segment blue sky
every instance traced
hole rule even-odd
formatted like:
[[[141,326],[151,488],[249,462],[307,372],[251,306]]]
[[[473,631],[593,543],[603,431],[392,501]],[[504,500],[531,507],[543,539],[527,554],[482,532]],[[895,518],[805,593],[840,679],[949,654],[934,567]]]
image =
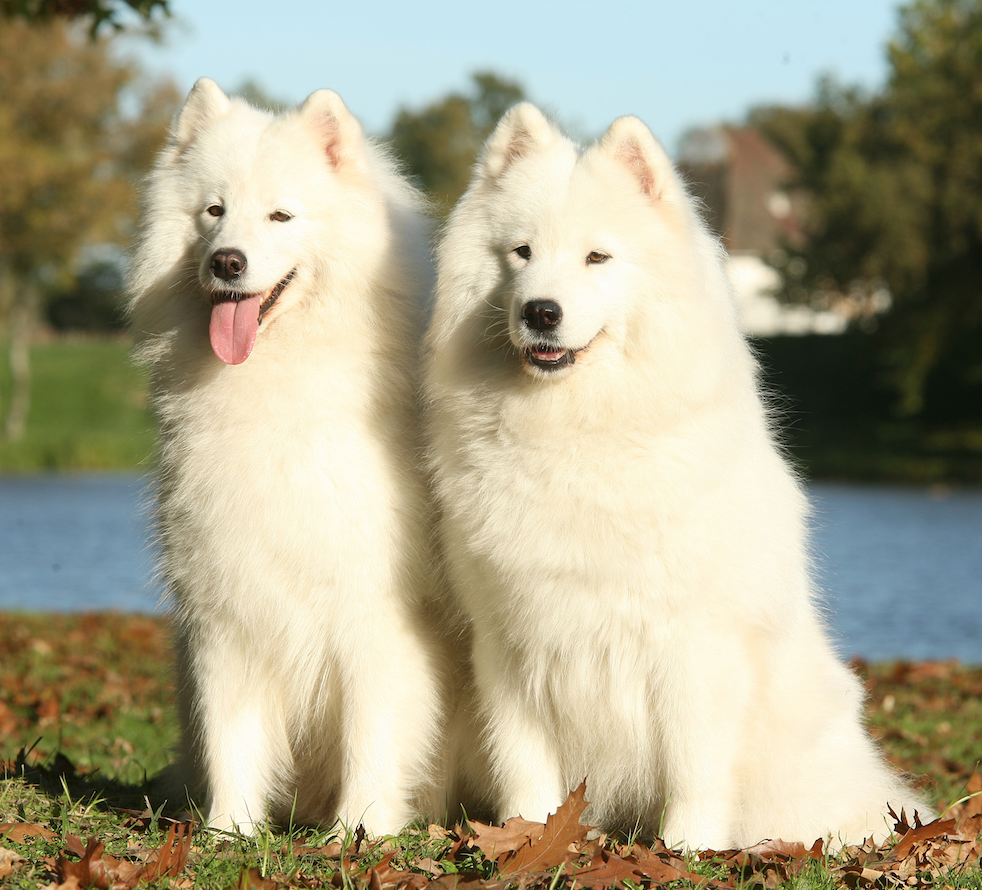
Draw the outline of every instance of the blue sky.
[[[885,45],[897,27],[897,0],[605,0],[527,0],[523,3],[469,3],[465,0],[354,2],[239,0],[170,0],[174,16],[163,48],[134,44],[133,53],[152,71],[170,74],[185,92],[198,76],[207,75],[231,92],[251,78],[275,98],[297,103],[319,86],[334,88],[370,132],[384,134],[400,106],[420,107],[452,90],[465,89],[472,71],[489,69],[520,81],[530,97],[580,137],[600,134],[614,117],[630,112],[641,117],[674,153],[680,136],[689,126],[740,121],[751,105],[773,102],[802,103],[810,98],[821,73],[872,89],[882,84],[887,71]]]

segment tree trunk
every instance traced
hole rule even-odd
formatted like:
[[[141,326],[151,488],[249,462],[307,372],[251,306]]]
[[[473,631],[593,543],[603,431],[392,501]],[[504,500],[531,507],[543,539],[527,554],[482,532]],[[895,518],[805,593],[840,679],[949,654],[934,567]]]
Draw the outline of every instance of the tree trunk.
[[[31,388],[30,362],[29,349],[31,336],[34,326],[35,313],[34,298],[29,298],[11,308],[10,317],[10,334],[9,357],[12,383],[9,409],[4,425],[4,437],[10,441],[20,440],[25,431],[30,404]]]
[[[14,290],[12,283],[13,277],[8,266],[0,259],[0,344],[5,340],[4,334],[9,327],[10,311],[13,304]],[[0,387],[0,420],[4,418],[3,407],[5,396]]]

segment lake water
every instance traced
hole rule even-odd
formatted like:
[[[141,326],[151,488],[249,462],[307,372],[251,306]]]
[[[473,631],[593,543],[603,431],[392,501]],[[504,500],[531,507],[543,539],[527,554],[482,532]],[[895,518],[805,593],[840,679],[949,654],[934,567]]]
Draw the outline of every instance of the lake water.
[[[953,659],[982,664],[982,492],[819,484],[810,488],[816,510],[814,539],[831,622],[843,656],[857,654],[869,659]],[[144,481],[135,476],[70,476],[0,477],[0,610],[71,611],[105,610],[157,612],[161,590],[150,581],[153,561],[148,542]]]

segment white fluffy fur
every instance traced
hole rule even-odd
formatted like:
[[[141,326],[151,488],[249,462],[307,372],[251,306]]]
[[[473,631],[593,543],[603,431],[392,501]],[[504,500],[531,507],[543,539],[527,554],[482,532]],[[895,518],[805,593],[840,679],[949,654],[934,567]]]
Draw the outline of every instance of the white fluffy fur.
[[[806,541],[806,498],[775,444],[751,352],[741,335],[719,248],[659,144],[637,118],[619,118],[597,144],[582,151],[566,139],[530,104],[512,108],[489,140],[470,187],[454,211],[439,249],[435,313],[428,337],[426,378],[432,458],[444,517],[441,530],[459,594],[474,624],[474,662],[494,768],[497,816],[542,820],[586,776],[590,820],[662,833],[669,843],[718,849],[770,839],[848,841],[887,834],[886,805],[926,810],[882,761],[861,724],[862,687],[835,655],[816,606]],[[573,366],[547,371],[522,361],[523,350],[542,338],[521,321],[525,301],[545,299],[559,303],[564,313],[551,343],[580,351]]]
[[[160,428],[159,533],[178,624],[178,672],[185,728],[183,773],[213,826],[251,831],[269,812],[293,820],[362,823],[374,834],[396,831],[417,814],[444,815],[442,779],[448,753],[440,749],[450,667],[438,629],[445,609],[430,547],[431,523],[417,464],[418,436],[413,409],[418,308],[428,283],[427,222],[418,198],[381,150],[367,141],[336,93],[318,90],[298,110],[275,116],[228,97],[204,78],[195,85],[145,188],[142,228],[130,276],[130,314],[140,358],[151,367],[153,402]],[[214,249],[239,248],[249,260],[240,288],[262,293],[295,267],[298,273],[260,326],[254,350],[244,364],[224,365],[209,346],[210,293],[225,286],[208,269]],[[218,202],[225,215],[206,212]]]

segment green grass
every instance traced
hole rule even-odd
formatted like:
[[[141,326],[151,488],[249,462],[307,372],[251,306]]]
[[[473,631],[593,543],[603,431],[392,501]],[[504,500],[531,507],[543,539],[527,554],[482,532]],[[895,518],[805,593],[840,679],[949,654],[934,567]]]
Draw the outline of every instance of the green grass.
[[[965,666],[955,662],[929,663],[857,664],[869,692],[867,711],[871,730],[896,764],[913,775],[922,777],[925,793],[942,807],[962,794],[966,783],[982,760],[982,668]]]
[[[608,871],[638,858],[661,868],[679,868],[715,890],[774,888],[849,890],[858,887],[923,887],[982,890],[975,839],[954,843],[945,836],[924,840],[902,862],[892,846],[812,858],[804,848],[680,857],[662,849],[572,833],[558,845],[567,862],[518,873],[492,857],[468,828],[415,827],[394,838],[370,841],[333,826],[267,831],[252,839],[210,832],[198,826],[184,848],[179,838],[167,848],[168,833],[181,813],[161,810],[147,779],[165,765],[178,733],[170,671],[170,633],[165,621],[145,616],[0,614],[0,761],[7,777],[0,781],[0,821],[28,834],[0,839],[0,888],[14,890],[66,883],[74,890],[72,874],[88,876],[92,886],[132,886],[136,883],[183,888],[323,888],[333,890],[503,890],[507,887],[553,890],[585,886],[573,876],[597,865],[602,851]],[[868,712],[872,729],[893,763],[922,777],[925,795],[943,807],[963,793],[980,755],[978,728],[982,723],[982,666],[904,664],[856,665],[869,691]],[[619,877],[615,885],[631,890],[662,885],[662,880]],[[142,873],[145,863],[174,864],[168,877]],[[970,852],[970,865],[949,867],[960,850]],[[692,877],[669,881],[673,887],[693,887]],[[106,846],[104,851],[86,844],[91,837]],[[186,861],[170,855],[182,848]],[[612,888],[606,878],[593,886]]]
[[[34,345],[31,349],[31,399],[25,434],[19,441],[7,441],[0,437],[0,472],[130,468],[147,464],[153,451],[155,434],[147,404],[145,376],[128,360],[129,341],[117,338],[56,340]],[[10,405],[11,384],[6,349],[0,351],[0,406],[4,417]]]

